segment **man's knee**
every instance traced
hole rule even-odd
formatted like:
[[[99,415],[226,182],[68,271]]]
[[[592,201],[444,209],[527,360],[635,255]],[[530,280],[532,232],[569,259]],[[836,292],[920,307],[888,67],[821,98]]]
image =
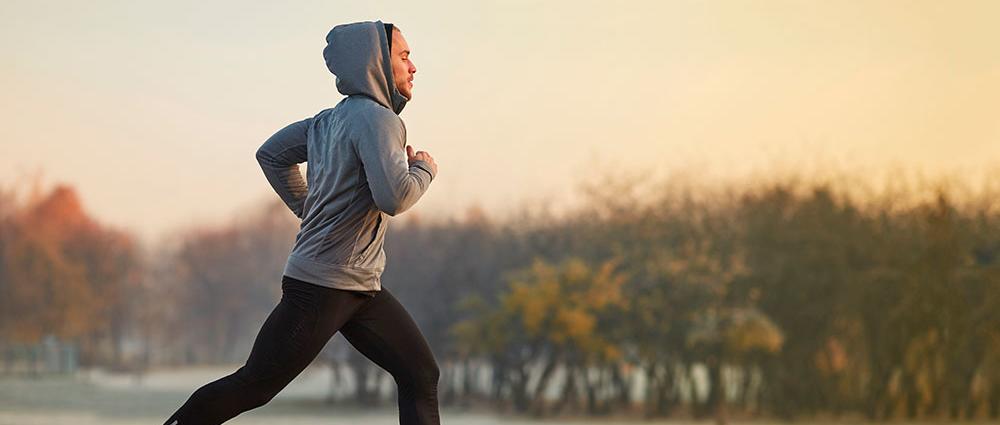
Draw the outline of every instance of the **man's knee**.
[[[397,384],[402,388],[411,389],[418,392],[436,392],[440,376],[440,372],[439,367],[436,362],[430,361],[411,366],[411,369],[403,373],[394,373],[393,377]]]
[[[426,374],[426,379],[431,382],[436,386],[439,380],[440,376],[440,370],[439,366],[436,361],[431,360],[427,366],[425,374]]]
[[[263,406],[267,404],[294,379],[296,375],[286,370],[251,368],[244,366],[239,369],[235,374],[249,408],[255,408]]]
[[[274,378],[263,379],[259,378],[246,378],[243,388],[245,400],[248,404],[248,408],[253,409],[263,406],[270,402],[285,386],[285,381],[280,379]]]
[[[440,370],[438,365],[433,359],[416,366],[411,373],[411,382],[406,383],[414,387],[419,391],[436,391],[440,377]]]
[[[248,389],[248,395],[247,393],[248,403],[251,405],[250,408],[257,408],[267,404],[276,396],[280,389],[274,390],[276,389],[263,385],[259,385]]]

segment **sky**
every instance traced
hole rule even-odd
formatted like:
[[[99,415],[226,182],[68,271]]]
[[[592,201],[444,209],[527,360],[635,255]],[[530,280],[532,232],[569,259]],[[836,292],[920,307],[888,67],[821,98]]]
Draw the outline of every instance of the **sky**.
[[[520,1],[181,1],[170,2],[2,0],[0,14],[0,184],[10,185],[40,174],[45,183],[67,182],[77,188],[87,209],[101,221],[136,233],[148,243],[186,226],[228,220],[276,198],[254,157],[255,150],[279,128],[335,105],[341,98],[321,56],[327,31],[338,23],[379,19],[399,25],[410,45],[415,66],[414,96],[401,115],[407,125],[408,143],[435,156],[440,172],[423,199],[411,210],[424,217],[458,216],[475,204],[492,214],[544,202],[557,209],[578,202],[579,185],[614,173],[631,173],[650,178],[683,170],[705,179],[734,179],[780,164],[816,169],[830,166],[867,172],[893,166],[959,174],[1000,164],[1000,1]]]

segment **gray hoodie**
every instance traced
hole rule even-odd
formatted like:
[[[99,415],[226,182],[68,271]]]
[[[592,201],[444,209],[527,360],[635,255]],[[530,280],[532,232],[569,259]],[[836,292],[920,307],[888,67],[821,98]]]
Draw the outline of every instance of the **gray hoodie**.
[[[359,291],[381,291],[380,277],[386,262],[383,244],[389,218],[410,208],[428,188],[435,175],[428,162],[418,161],[409,166],[405,152],[406,129],[399,115],[408,100],[395,87],[384,25],[379,21],[338,25],[329,32],[323,54],[328,68],[336,77],[337,91],[347,96],[334,107],[285,127],[266,140],[256,153],[256,157],[269,183],[294,214],[303,220],[283,272],[287,276],[327,287]],[[296,164],[308,161],[306,184]]]

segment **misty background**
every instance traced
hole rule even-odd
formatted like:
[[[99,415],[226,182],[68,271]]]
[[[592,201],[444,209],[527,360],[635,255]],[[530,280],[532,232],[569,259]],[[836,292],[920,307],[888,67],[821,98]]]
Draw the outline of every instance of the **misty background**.
[[[299,224],[266,183],[253,154],[270,135],[341,100],[321,57],[327,31],[337,23],[378,19],[397,24],[408,39],[416,68],[414,98],[403,113],[410,145],[433,154],[441,170],[423,200],[390,223],[384,284],[393,290],[420,325],[442,367],[442,416],[463,423],[541,419],[769,421],[996,421],[1000,414],[1000,224],[996,200],[1000,190],[1000,49],[999,4],[985,1],[792,2],[518,2],[300,2],[290,4],[4,1],[0,10],[0,292],[0,423],[144,423],[170,414],[197,387],[234,370],[245,360],[257,331],[280,296],[280,277]],[[394,383],[337,335],[309,369],[272,403],[233,422],[328,423],[331,419],[394,423]]]

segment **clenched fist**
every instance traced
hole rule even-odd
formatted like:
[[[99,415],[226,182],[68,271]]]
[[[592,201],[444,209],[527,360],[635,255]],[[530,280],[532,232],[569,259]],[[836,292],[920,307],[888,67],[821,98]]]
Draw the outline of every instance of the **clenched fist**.
[[[435,176],[437,173],[437,166],[432,156],[428,153],[424,151],[418,151],[414,152],[413,146],[407,145],[406,150],[408,158],[408,165],[412,165],[416,161],[421,160],[427,162],[431,167]]]

